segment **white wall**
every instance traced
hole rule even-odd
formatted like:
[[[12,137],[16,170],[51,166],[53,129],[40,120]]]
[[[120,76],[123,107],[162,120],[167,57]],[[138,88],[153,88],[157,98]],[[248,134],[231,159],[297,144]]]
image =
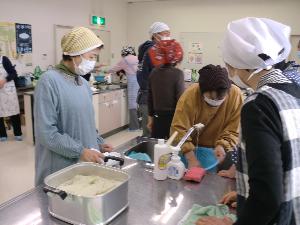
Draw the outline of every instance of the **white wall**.
[[[7,22],[12,22],[27,23],[32,25],[33,45],[33,61],[34,65],[41,65],[43,69],[55,62],[54,24],[75,26],[80,25],[85,26],[89,26],[89,18],[90,14],[94,14],[106,17],[107,21],[106,29],[111,30],[111,47],[112,53],[115,57],[111,60],[113,65],[120,57],[120,50],[123,45],[130,44],[137,46],[146,39],[148,38],[148,27],[155,21],[164,21],[170,25],[174,37],[179,38],[179,32],[222,32],[225,28],[227,23],[231,20],[247,16],[259,16],[269,17],[283,22],[291,26],[294,34],[300,34],[300,28],[299,24],[300,18],[299,10],[300,6],[300,0],[223,0],[205,0],[163,1],[143,2],[128,4],[124,0],[27,0],[0,0],[0,21]],[[42,54],[47,54],[47,57],[43,57]]]
[[[40,65],[43,69],[55,62],[54,24],[76,26],[89,26],[89,18],[91,14],[93,14],[106,17],[107,24],[106,29],[111,31],[111,51],[118,57],[121,48],[127,41],[127,3],[122,0],[25,0],[0,0],[0,22],[10,22],[27,23],[32,25],[33,51],[33,61],[34,65]],[[43,58],[42,54],[47,54],[47,56]],[[116,57],[112,62],[113,63],[116,61]]]
[[[151,24],[156,21],[162,21],[167,23],[171,27],[172,35],[173,37],[179,39],[179,32],[223,32],[226,27],[227,23],[233,20],[248,16],[263,17],[268,17],[282,22],[291,26],[293,34],[300,34],[300,28],[299,23],[300,19],[300,15],[299,11],[300,7],[300,0],[213,0],[190,0],[178,1],[164,1],[140,2],[128,4],[128,41],[133,45],[137,46],[149,37],[148,34],[148,29]]]

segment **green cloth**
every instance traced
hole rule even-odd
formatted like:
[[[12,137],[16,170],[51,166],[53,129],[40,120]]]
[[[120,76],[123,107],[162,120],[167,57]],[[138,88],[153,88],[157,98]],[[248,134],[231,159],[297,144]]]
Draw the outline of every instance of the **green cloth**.
[[[60,70],[68,75],[72,76],[76,76],[74,77],[78,76],[78,75],[74,73],[67,67],[63,64],[63,61],[62,61],[54,67],[59,70]]]
[[[196,221],[202,217],[213,216],[217,217],[222,218],[225,216],[229,217],[234,223],[236,220],[236,215],[230,213],[229,210],[228,206],[221,204],[220,204],[213,206],[208,206],[204,207],[196,204],[194,204],[192,208],[191,208],[183,219],[178,225],[195,225]]]

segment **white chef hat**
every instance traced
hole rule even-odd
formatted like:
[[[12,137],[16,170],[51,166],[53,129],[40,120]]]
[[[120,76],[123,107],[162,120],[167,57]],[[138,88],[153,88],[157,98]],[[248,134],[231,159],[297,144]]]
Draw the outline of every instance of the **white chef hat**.
[[[270,19],[264,18],[255,18],[251,17],[234,21],[228,24],[222,46],[222,53],[224,61],[235,68],[242,69],[256,69],[258,72],[286,59],[290,53],[291,47],[289,39],[291,28],[285,25]]]
[[[150,26],[149,33],[151,37],[154,34],[159,33],[165,31],[169,31],[170,29],[168,25],[162,22],[155,22]]]

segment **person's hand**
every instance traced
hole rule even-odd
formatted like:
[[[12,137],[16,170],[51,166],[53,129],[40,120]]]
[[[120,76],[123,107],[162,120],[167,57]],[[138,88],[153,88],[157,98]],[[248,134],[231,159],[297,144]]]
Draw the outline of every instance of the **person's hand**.
[[[196,225],[232,225],[233,223],[233,221],[229,218],[225,216],[224,218],[210,217],[206,217],[199,219],[196,223]]]
[[[1,79],[0,82],[0,89],[2,89],[3,88],[7,81],[5,79]]]
[[[185,153],[184,154],[184,155],[188,163],[188,169],[192,168],[193,167],[200,167],[200,164],[195,155],[194,151],[190,151]]]
[[[215,147],[214,151],[215,155],[219,162],[220,163],[222,163],[224,161],[226,154],[225,150],[224,150],[223,146],[219,145]]]
[[[230,205],[231,207],[236,208],[237,204],[236,202],[237,200],[237,193],[236,191],[232,191],[224,195],[220,201],[221,205],[222,204]]]
[[[98,163],[102,163],[103,161],[104,155],[101,153],[95,150],[90,150],[92,149],[85,148],[82,152],[80,158],[81,161],[90,162]]]
[[[148,120],[147,127],[150,132],[152,132],[153,124],[153,117],[149,116],[148,115]]]
[[[102,144],[101,147],[100,146],[102,152],[112,152],[113,148],[113,146],[109,144]]]
[[[233,165],[227,170],[222,170],[218,172],[218,175],[222,177],[225,177],[233,179],[236,177],[236,169],[235,165]]]

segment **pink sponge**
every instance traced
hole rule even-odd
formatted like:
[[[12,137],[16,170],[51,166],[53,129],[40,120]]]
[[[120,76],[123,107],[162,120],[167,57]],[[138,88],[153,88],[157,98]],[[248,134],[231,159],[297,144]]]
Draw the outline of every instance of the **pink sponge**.
[[[192,167],[192,168],[188,170],[183,178],[184,180],[191,181],[200,182],[204,176],[205,174],[205,170],[203,168],[197,167]]]

